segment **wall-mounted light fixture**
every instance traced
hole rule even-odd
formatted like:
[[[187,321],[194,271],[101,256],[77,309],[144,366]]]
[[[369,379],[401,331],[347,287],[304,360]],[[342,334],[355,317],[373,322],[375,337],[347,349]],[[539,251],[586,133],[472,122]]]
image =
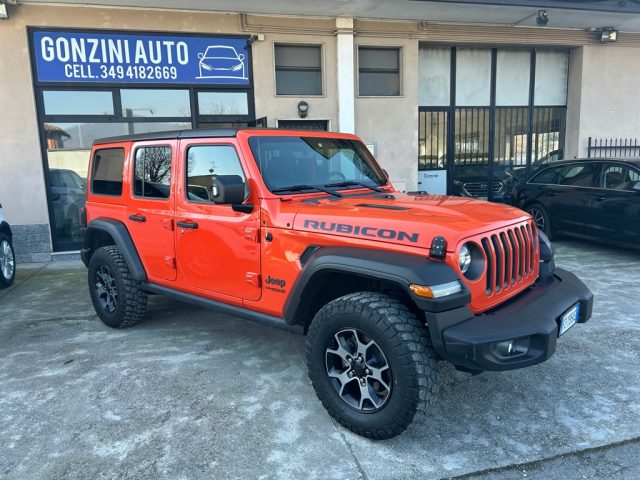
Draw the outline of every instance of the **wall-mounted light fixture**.
[[[0,20],[7,20],[9,17],[7,6],[6,4],[2,3],[0,3]]]
[[[549,15],[547,11],[545,10],[539,10],[537,15],[536,18],[536,24],[539,26],[545,26],[548,24],[549,20]]]
[[[305,101],[300,101],[297,106],[299,118],[306,118],[308,114],[309,108],[309,104]]]
[[[600,39],[601,43],[613,43],[617,41],[618,33],[618,31],[612,27],[603,27],[601,31],[601,35]]]

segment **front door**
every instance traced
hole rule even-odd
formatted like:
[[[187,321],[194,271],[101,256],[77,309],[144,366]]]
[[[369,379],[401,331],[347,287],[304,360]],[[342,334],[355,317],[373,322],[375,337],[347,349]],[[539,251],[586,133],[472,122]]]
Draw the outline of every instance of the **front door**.
[[[251,213],[235,211],[232,205],[215,203],[213,194],[212,177],[219,175],[239,175],[247,183],[246,168],[243,164],[236,144],[228,139],[218,140],[181,140],[179,149],[183,158],[176,203],[176,232],[178,267],[190,285],[202,291],[250,300],[259,300],[261,291],[260,285],[259,210],[256,192],[251,192],[247,186],[245,203],[252,203],[256,206]]]
[[[590,198],[598,192],[594,187],[595,175],[597,167],[597,163],[579,163],[569,165],[561,171],[557,185],[548,186],[548,193],[554,197],[550,202],[553,209],[553,214],[557,227],[561,230],[578,233],[591,234],[591,222],[589,207]]]
[[[605,163],[602,167],[598,180],[597,194],[593,197],[591,205],[591,214],[596,230],[593,234],[603,238],[637,244],[640,234],[640,192],[633,189],[633,185],[640,180],[640,171],[626,164],[618,163]]]
[[[164,141],[138,144],[133,152],[130,172],[132,189],[127,215],[127,226],[140,255],[150,281],[155,279],[176,280],[175,249],[173,225],[174,205],[173,180],[175,175],[174,168],[176,153],[176,141]]]

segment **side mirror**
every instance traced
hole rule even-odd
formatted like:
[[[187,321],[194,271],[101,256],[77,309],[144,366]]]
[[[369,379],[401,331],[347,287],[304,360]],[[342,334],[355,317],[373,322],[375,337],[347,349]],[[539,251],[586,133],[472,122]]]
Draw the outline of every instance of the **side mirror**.
[[[637,182],[632,183],[632,190],[636,192],[638,194],[640,194],[640,181],[635,181]]]
[[[200,53],[197,55],[200,60],[202,60],[204,57],[204,53]]]
[[[244,201],[245,195],[245,187],[242,178],[238,175],[218,175],[212,177],[212,201],[217,204],[240,204]]]
[[[244,60],[245,56],[244,54],[239,54],[238,57],[239,60],[242,61]]]

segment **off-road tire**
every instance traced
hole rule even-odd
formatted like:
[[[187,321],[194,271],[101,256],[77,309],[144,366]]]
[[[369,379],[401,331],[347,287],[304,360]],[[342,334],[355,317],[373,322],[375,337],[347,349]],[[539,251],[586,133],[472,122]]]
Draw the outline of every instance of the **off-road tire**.
[[[538,229],[545,233],[550,240],[552,240],[554,236],[554,232],[551,224],[551,220],[547,210],[541,204],[535,203],[526,207],[525,211],[531,215]]]
[[[436,358],[427,329],[409,309],[397,300],[383,294],[371,292],[360,292],[341,297],[327,304],[316,314],[309,328],[306,343],[306,357],[309,376],[318,397],[330,415],[346,428],[360,435],[374,439],[387,439],[399,435],[408,427],[418,412],[424,411],[434,402],[438,389]],[[391,388],[385,403],[375,411],[366,412],[353,407],[340,396],[328,373],[327,362],[327,349],[337,333],[348,329],[357,329],[375,341],[386,359],[391,371]]]
[[[142,321],[145,314],[147,302],[147,295],[140,287],[139,283],[134,279],[122,253],[116,246],[106,246],[98,249],[94,252],[89,263],[88,276],[89,289],[93,305],[100,319],[107,325],[114,328],[123,328],[135,325]],[[117,294],[117,302],[112,313],[101,303],[97,284],[99,271],[105,267],[113,279],[113,287]]]
[[[4,249],[5,243],[8,247],[7,253],[8,257],[11,261],[11,271],[6,277],[2,269],[2,265],[0,265],[0,290],[8,287],[14,282],[16,268],[15,267],[15,254],[12,243],[9,237],[4,233],[0,233],[0,248]],[[2,258],[4,252],[0,252],[0,261]]]

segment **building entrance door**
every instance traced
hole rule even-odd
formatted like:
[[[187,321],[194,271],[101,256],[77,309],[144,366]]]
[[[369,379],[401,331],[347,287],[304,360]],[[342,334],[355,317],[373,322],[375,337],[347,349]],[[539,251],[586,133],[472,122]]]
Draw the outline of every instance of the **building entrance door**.
[[[566,112],[566,86],[568,66],[568,53],[564,51],[546,50],[448,48],[421,46],[420,51],[419,163],[420,190],[430,191],[426,179],[446,175],[446,191],[450,194],[502,202],[507,202],[512,183],[543,163],[562,158]]]

